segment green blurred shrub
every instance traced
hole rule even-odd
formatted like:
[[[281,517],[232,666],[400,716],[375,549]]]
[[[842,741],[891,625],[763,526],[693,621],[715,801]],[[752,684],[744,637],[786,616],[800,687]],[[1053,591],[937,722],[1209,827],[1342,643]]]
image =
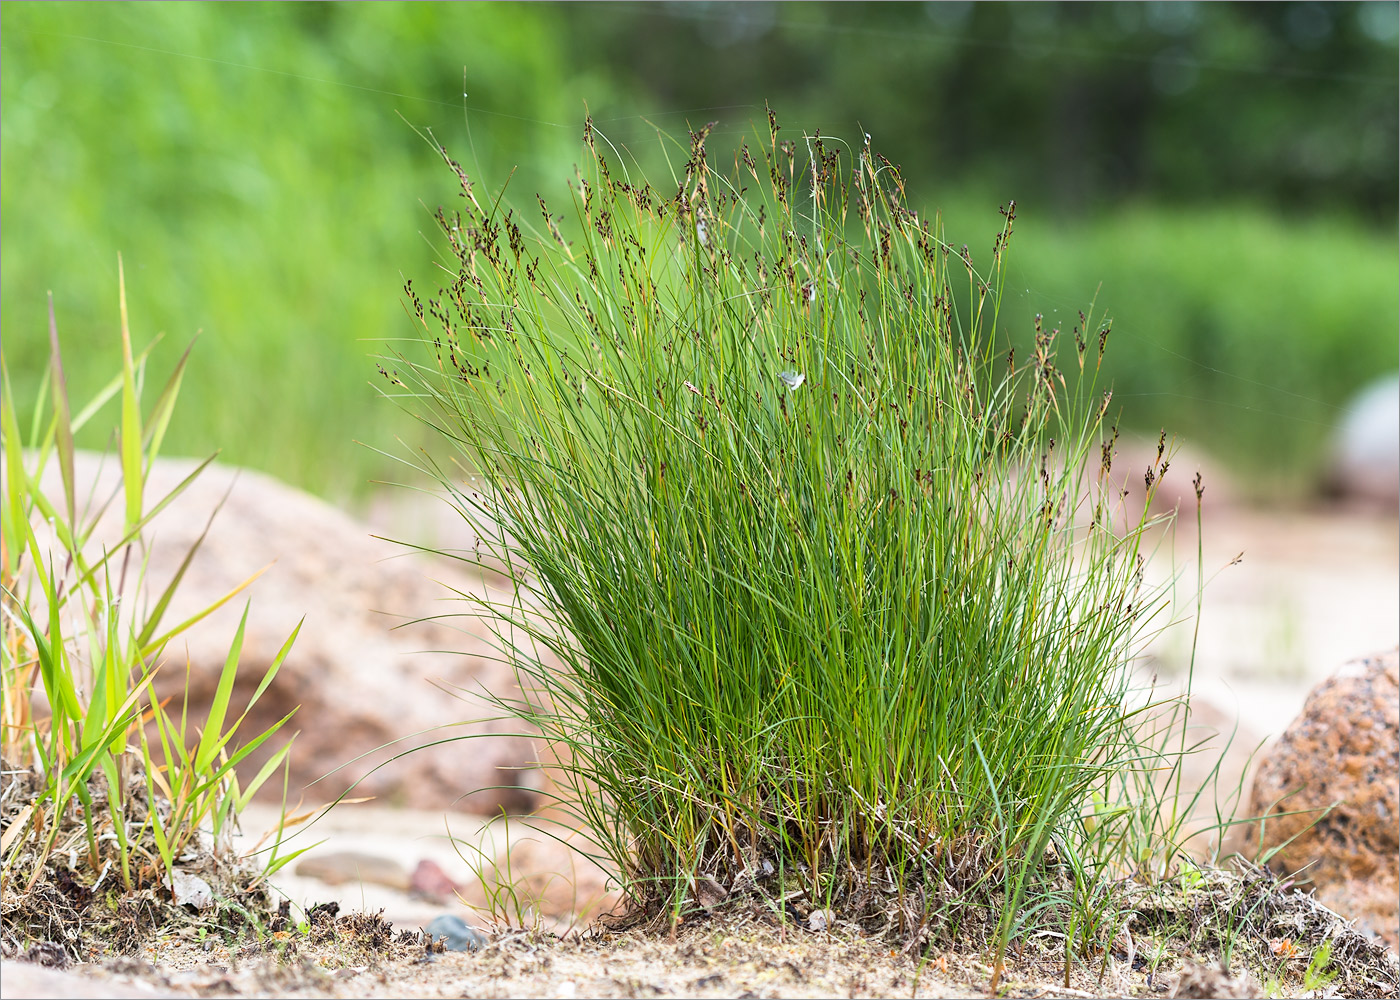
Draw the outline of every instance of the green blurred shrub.
[[[1329,438],[1345,403],[1358,387],[1397,365],[1397,252],[1394,237],[1369,232],[1338,219],[1288,221],[1248,208],[1169,211],[1141,206],[1085,224],[1024,223],[1011,282],[1018,291],[1005,314],[1008,325],[1028,330],[1032,313],[1041,312],[1052,326],[1073,326],[1083,290],[1101,284],[1096,306],[1113,318],[1113,349],[1104,363],[1127,426],[1154,435],[1164,425],[1230,465],[1239,490],[1260,497],[1280,490],[1286,495],[1308,490],[1321,473]]]
[[[19,408],[32,407],[47,359],[43,293],[56,281],[75,392],[89,393],[107,378],[103,364],[84,365],[111,329],[115,255],[121,250],[134,276],[131,314],[138,329],[168,330],[182,341],[199,328],[204,365],[188,373],[186,418],[170,430],[169,450],[184,454],[224,446],[227,460],[266,468],[289,480],[333,493],[363,483],[370,457],[352,454],[349,438],[377,439],[388,414],[367,388],[375,342],[402,332],[398,268],[427,270],[433,251],[401,221],[421,209],[435,161],[429,146],[407,125],[461,130],[463,62],[504,96],[497,101],[561,121],[582,119],[576,95],[563,86],[552,36],[530,10],[429,5],[369,6],[350,15],[337,5],[250,5],[233,9],[194,5],[6,4],[0,77],[4,95],[1,207],[5,223],[3,322]],[[561,158],[534,125],[495,116],[486,120],[492,143],[485,164],[504,177],[500,163]],[[577,126],[544,132],[574,142]],[[448,95],[441,103],[401,95]]]
[[[135,275],[131,312],[140,343],[164,329],[181,342],[199,329],[203,366],[187,375],[186,412],[165,446],[170,453],[222,453],[327,495],[355,492],[385,470],[370,449],[419,430],[373,400],[369,355],[410,330],[396,298],[405,276],[433,286],[441,274],[431,243],[399,222],[416,212],[430,232],[435,158],[416,127],[448,141],[493,193],[512,172],[509,196],[533,217],[533,193],[559,198],[561,167],[573,162],[586,98],[604,133],[651,167],[659,150],[652,125],[726,119],[711,141],[716,153],[759,112],[767,85],[796,101],[793,79],[830,78],[802,100],[828,95],[842,134],[859,117],[904,165],[939,171],[920,210],[945,206],[950,241],[986,249],[999,222],[983,210],[1012,194],[1022,201],[1022,238],[1003,320],[1024,333],[1036,311],[1058,324],[1075,316],[1086,290],[1104,284],[1099,304],[1117,319],[1111,375],[1145,431],[1169,424],[1273,483],[1306,484],[1339,403],[1362,383],[1396,364],[1396,252],[1392,212],[1382,229],[1338,219],[1278,220],[1263,209],[1141,207],[1080,224],[1054,219],[1055,247],[1047,243],[1053,208],[986,165],[1009,134],[1038,149],[1050,140],[1024,123],[942,107],[943,82],[980,69],[966,39],[935,60],[932,46],[1001,30],[996,10],[914,25],[896,4],[871,14],[884,42],[878,66],[851,45],[847,14],[835,8],[784,7],[767,32],[719,45],[726,7],[689,10],[690,21],[620,5],[583,24],[579,12],[548,5],[170,5],[6,3],[0,45],[0,207],[5,221],[0,309],[18,409],[32,409],[47,359],[44,291],[55,288],[75,393],[94,393],[107,375],[92,359],[111,325],[117,251]],[[1156,37],[1140,16],[1136,28],[1097,11],[1084,24],[1038,15],[1045,45],[1106,46],[1124,30],[1136,47]],[[1231,23],[1210,39],[1255,41],[1209,58],[1259,60],[1278,25],[1227,9],[1198,15]],[[1028,101],[1037,60],[993,63],[1014,80],[985,98],[1004,108]],[[1350,13],[1337,16],[1337,45],[1369,73],[1375,54]],[[757,44],[792,56],[783,72],[751,57]],[[1335,79],[1308,115],[1327,118],[1340,99]],[[958,171],[939,168],[949,145],[963,151]],[[1168,125],[1205,99],[1166,106]],[[1159,122],[1153,147],[1174,148],[1171,130]],[[1333,53],[1306,66],[1338,73]],[[1216,118],[1202,149],[1222,147]],[[646,46],[635,41],[637,26],[656,28]],[[838,94],[880,111],[867,118]],[[1075,78],[1125,88],[1123,78]],[[1260,118],[1287,127],[1277,108]]]

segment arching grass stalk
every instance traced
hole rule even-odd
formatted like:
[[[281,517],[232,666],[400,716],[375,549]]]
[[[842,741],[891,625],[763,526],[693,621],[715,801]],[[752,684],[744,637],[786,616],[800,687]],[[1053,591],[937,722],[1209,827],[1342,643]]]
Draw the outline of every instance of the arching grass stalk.
[[[454,448],[457,467],[426,457],[475,533],[476,561],[511,568],[521,595],[511,604],[482,603],[512,651],[525,695],[501,704],[561,750],[563,785],[638,902],[675,916],[736,891],[787,892],[909,935],[958,926],[1004,945],[1018,928],[1059,923],[1110,874],[1110,809],[1086,826],[1080,814],[1106,776],[1141,762],[1126,701],[1130,655],[1163,596],[1142,583],[1145,514],[1123,530],[1122,497],[1108,481],[1116,430],[1105,423],[1110,397],[1096,382],[1109,330],[1083,314],[1071,333],[1037,327],[1024,338],[995,329],[1014,202],[986,259],[946,244],[939,222],[907,208],[900,172],[866,143],[850,150],[818,136],[785,143],[771,114],[766,134],[739,149],[725,172],[711,167],[707,127],[675,147],[674,186],[658,191],[587,125],[588,169],[574,182],[571,224],[543,207],[535,225],[501,198],[480,197],[467,173],[441,150],[461,183],[457,211],[438,211],[452,282],[430,297],[405,289],[425,347],[385,361],[386,393],[402,398]],[[1168,461],[1161,453],[1148,476],[1149,498]]]

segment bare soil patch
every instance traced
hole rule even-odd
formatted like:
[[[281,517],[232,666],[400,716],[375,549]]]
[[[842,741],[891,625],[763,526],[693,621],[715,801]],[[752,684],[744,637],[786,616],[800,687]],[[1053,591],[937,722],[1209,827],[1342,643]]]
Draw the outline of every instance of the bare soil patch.
[[[562,938],[540,932],[501,931],[477,953],[448,952],[426,945],[413,933],[395,932],[376,917],[358,914],[321,921],[298,939],[279,932],[260,944],[206,949],[186,936],[172,935],[151,952],[155,965],[132,957],[87,965],[64,976],[47,979],[5,962],[5,994],[19,996],[19,986],[59,988],[62,992],[23,992],[30,996],[121,995],[320,997],[835,997],[868,996],[953,997],[990,996],[991,969],[976,950],[965,946],[912,953],[843,925],[817,934],[752,914],[736,913],[688,921],[673,936],[650,929],[595,930]],[[1077,967],[1065,985],[1062,957],[1049,943],[1025,944],[1008,961],[998,996],[1034,998],[1053,996],[1264,996],[1260,977],[1243,971],[1239,958],[1227,972],[1218,954],[1207,956],[1178,943],[1151,960],[1141,952],[1108,954],[1095,968]],[[1393,963],[1359,974],[1375,956],[1356,954],[1344,976],[1329,985],[1328,996],[1395,996],[1398,978]],[[1282,962],[1282,976],[1268,986],[1279,996],[1309,996],[1299,962]]]

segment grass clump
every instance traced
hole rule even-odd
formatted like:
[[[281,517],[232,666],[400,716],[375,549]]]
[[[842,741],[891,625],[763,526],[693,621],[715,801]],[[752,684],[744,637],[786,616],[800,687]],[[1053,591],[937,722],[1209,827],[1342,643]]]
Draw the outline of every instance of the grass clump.
[[[5,955],[46,942],[71,959],[138,944],[152,925],[182,914],[183,906],[220,913],[240,924],[266,902],[253,873],[234,858],[230,839],[238,814],[287,756],[283,747],[246,786],[234,769],[287,720],[238,745],[244,715],[233,715],[232,693],[247,616],[245,609],[202,729],[190,724],[187,706],[156,695],[155,676],[172,641],[241,592],[252,578],[182,622],[167,622],[166,612],[204,537],[199,538],[159,594],[148,587],[145,533],[152,519],[179,497],[212,457],[165,497],[149,498],[143,485],[170,426],[188,351],[147,411],[141,406],[148,352],[133,354],[123,281],[121,289],[121,370],[89,404],[76,411],[70,403],[52,303],[49,312],[50,371],[27,437],[22,435],[7,364],[1,356],[0,434],[4,451],[3,552],[0,558],[0,695],[0,748],[6,780],[0,799],[0,870],[5,886],[3,917]],[[73,438],[114,399],[120,407],[111,460],[121,474],[110,493],[80,481]],[[249,707],[273,681],[295,638],[294,632],[264,675]],[[100,945],[87,935],[104,928]],[[268,862],[268,872],[291,859]]]
[[[484,603],[517,665],[525,696],[502,705],[545,735],[561,761],[561,785],[638,904],[676,920],[733,895],[757,893],[788,915],[821,909],[916,940],[968,932],[998,948],[1043,926],[1065,935],[1066,950],[1089,955],[1117,933],[1108,884],[1168,845],[1143,841],[1120,779],[1145,767],[1130,705],[1130,659],[1164,595],[1143,581],[1148,515],[1129,515],[1110,475],[1116,432],[1098,375],[1110,327],[1082,313],[1071,331],[1035,328],[1010,338],[998,325],[1004,259],[1016,215],[1012,202],[986,257],[946,243],[939,221],[908,209],[900,172],[865,142],[851,148],[816,135],[785,141],[770,113],[767,130],[723,171],[712,166],[704,128],[678,149],[664,192],[636,175],[590,122],[584,132],[591,163],[573,185],[571,236],[541,200],[536,225],[475,184],[442,149],[461,186],[457,211],[438,210],[451,282],[434,297],[406,289],[428,353],[392,359],[383,376],[456,450],[456,468],[426,459],[478,537],[465,559],[508,569],[519,587],[512,603]],[[1149,497],[1170,465],[1165,435],[1145,482]]]

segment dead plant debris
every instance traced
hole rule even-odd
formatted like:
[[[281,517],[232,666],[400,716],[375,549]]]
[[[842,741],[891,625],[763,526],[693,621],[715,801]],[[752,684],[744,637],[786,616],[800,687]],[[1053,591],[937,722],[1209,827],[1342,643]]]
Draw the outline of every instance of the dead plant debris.
[[[63,814],[51,842],[39,833],[46,825],[33,819],[43,808],[36,803],[45,785],[39,772],[0,762],[7,778],[0,794],[0,835],[18,838],[19,849],[8,857],[0,887],[0,957],[32,956],[50,965],[91,961],[115,955],[137,955],[158,936],[184,930],[235,939],[250,931],[256,934],[273,914],[268,891],[256,871],[229,852],[203,843],[178,857],[175,881],[169,879],[148,825],[142,822],[151,804],[140,776],[128,777],[124,816],[111,815],[104,774],[96,773],[87,784],[88,808],[74,796]],[[192,904],[182,888],[188,883],[208,887],[211,897]],[[128,867],[123,873],[118,846],[118,823],[128,846]],[[90,810],[91,836],[83,813]],[[155,809],[169,809],[164,801],[153,804]]]

